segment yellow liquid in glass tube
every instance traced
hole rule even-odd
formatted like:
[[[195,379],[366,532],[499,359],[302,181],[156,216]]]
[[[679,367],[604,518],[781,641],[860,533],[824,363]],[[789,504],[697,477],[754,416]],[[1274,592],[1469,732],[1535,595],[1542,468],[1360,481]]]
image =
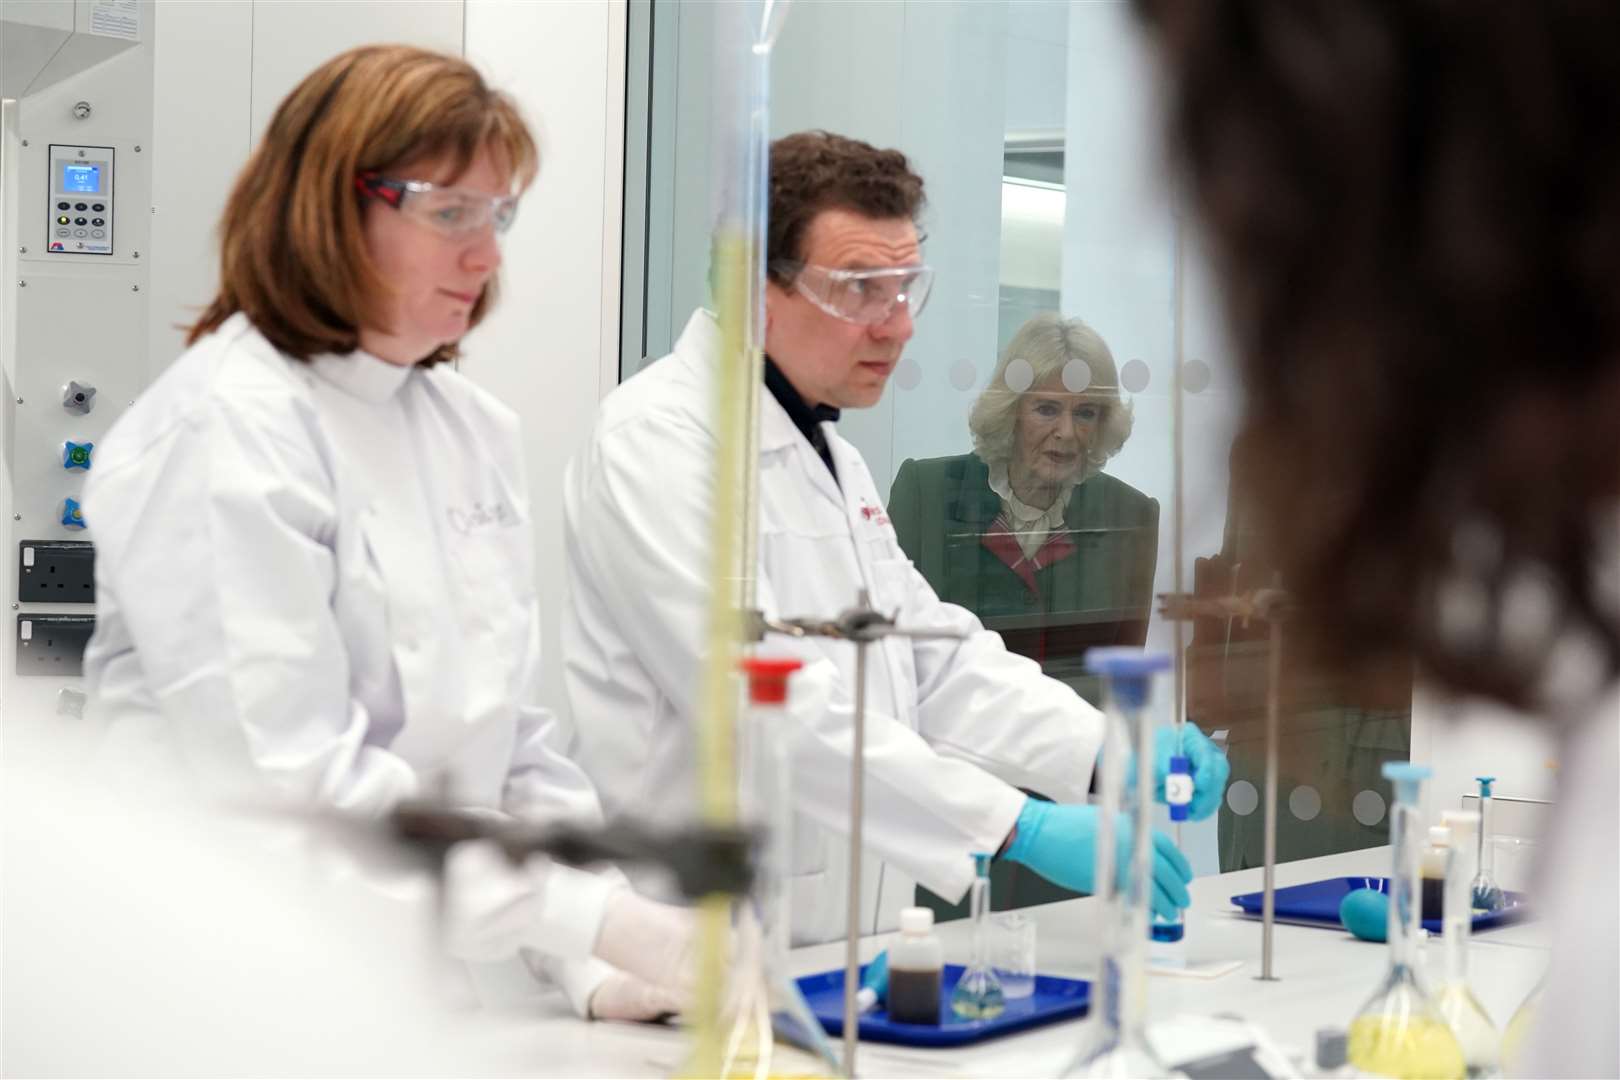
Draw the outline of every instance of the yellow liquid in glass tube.
[[[1463,1053],[1453,1033],[1443,1022],[1421,1017],[1361,1017],[1354,1020],[1348,1031],[1348,1057],[1351,1065],[1368,1074],[1405,1080],[1464,1080],[1466,1069]]]

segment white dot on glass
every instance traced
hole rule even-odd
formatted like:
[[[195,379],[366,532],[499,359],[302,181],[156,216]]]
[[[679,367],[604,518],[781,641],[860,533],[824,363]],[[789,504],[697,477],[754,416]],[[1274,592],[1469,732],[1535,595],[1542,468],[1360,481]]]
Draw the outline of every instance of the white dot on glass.
[[[1151,380],[1151,372],[1147,364],[1142,359],[1131,359],[1124,367],[1121,374],[1123,388],[1132,393],[1140,393],[1146,390]]]
[[[1370,827],[1377,825],[1383,820],[1386,810],[1386,802],[1378,792],[1371,790],[1362,790],[1352,800],[1352,812],[1354,817],[1360,824]]]
[[[1197,358],[1184,363],[1182,370],[1182,386],[1187,393],[1194,394],[1200,393],[1209,387],[1212,379],[1212,373],[1208,364]]]
[[[1009,390],[1015,393],[1023,393],[1030,389],[1034,381],[1034,371],[1032,365],[1022,358],[1015,358],[1008,365],[1004,373],[1004,381]]]
[[[1088,364],[1083,360],[1076,358],[1067,362],[1062,369],[1062,379],[1064,387],[1068,392],[1077,394],[1082,393],[1091,385],[1092,373]]]
[[[1320,814],[1322,803],[1318,790],[1309,785],[1300,785],[1291,791],[1288,801],[1290,811],[1299,821],[1310,821]]]
[[[895,374],[895,383],[903,390],[909,391],[915,389],[920,385],[923,375],[921,364],[909,357],[905,357],[900,362]]]
[[[953,387],[964,393],[973,389],[977,379],[977,372],[973,364],[965,358],[954,363],[950,371],[950,380]]]
[[[1240,780],[1231,784],[1227,789],[1226,800],[1229,808],[1238,816],[1246,816],[1253,813],[1259,805],[1258,791],[1253,784],[1245,780]]]

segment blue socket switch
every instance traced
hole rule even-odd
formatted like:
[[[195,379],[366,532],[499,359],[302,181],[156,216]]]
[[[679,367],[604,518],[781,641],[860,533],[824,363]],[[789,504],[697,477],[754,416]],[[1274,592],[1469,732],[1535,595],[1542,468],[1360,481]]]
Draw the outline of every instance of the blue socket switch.
[[[63,468],[68,469],[80,469],[89,470],[91,466],[91,456],[94,446],[93,442],[81,444],[66,440],[63,451]]]

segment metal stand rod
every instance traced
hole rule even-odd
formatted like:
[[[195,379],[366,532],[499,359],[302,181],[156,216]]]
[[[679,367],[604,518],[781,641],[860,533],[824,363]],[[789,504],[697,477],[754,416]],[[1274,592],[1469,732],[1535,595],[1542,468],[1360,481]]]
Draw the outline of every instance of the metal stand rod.
[[[1273,964],[1277,806],[1278,793],[1281,660],[1281,622],[1274,619],[1270,624],[1268,659],[1268,691],[1267,698],[1263,892],[1262,907],[1262,963],[1261,980],[1274,981]]]
[[[853,749],[851,775],[851,805],[848,903],[847,908],[845,982],[843,1030],[844,1074],[852,1080],[856,1075],[856,1053],[858,1041],[857,989],[859,982],[859,953],[862,861],[863,857],[864,741],[867,655],[870,645],[862,640],[856,648]],[[864,589],[857,604],[864,609],[869,602]]]

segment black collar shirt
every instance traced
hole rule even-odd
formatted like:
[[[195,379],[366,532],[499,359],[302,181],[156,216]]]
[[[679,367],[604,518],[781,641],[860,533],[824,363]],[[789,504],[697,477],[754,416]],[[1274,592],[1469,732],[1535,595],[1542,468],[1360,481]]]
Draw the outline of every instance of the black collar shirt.
[[[822,427],[822,422],[837,422],[841,414],[839,409],[824,405],[809,405],[768,355],[765,358],[765,385],[787,413],[797,429],[802,433],[816,451],[837,483],[838,477],[828,442]]]

